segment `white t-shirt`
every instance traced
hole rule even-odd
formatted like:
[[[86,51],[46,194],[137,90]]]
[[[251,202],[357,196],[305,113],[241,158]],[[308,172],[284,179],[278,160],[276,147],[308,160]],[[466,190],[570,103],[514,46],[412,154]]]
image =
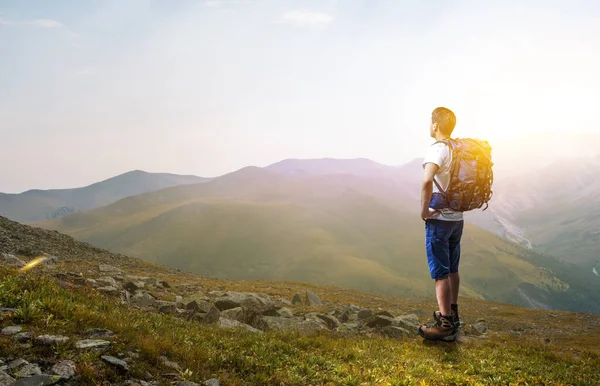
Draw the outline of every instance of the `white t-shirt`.
[[[435,176],[436,181],[439,183],[442,189],[446,190],[450,182],[451,150],[445,143],[435,143],[429,147],[423,162],[423,169],[426,163],[431,163],[436,164],[439,168]],[[431,218],[436,219],[450,221],[459,221],[463,220],[463,213],[454,211],[450,209],[443,209],[440,214],[437,215]],[[440,192],[434,182],[433,187],[433,193],[438,193]]]

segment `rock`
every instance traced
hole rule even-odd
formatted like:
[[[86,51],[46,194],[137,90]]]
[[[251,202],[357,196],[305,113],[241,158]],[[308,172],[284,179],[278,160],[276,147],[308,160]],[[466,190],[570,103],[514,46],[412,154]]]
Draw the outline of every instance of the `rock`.
[[[4,253],[0,254],[0,261],[4,266],[20,268],[25,266],[26,262],[23,260],[11,254],[7,254]]]
[[[309,306],[320,306],[323,304],[322,303],[319,297],[313,292],[307,289],[306,294],[305,303]]]
[[[85,285],[91,287],[96,287],[97,285],[97,281],[94,279],[89,278],[85,280]]]
[[[153,305],[156,301],[156,300],[153,296],[148,293],[144,292],[137,292],[131,299],[131,303],[140,307],[149,307]]]
[[[13,338],[16,341],[20,343],[26,343],[30,342],[33,338],[33,333],[31,332],[22,332],[14,335]]]
[[[53,374],[57,375],[64,379],[69,379],[76,375],[76,366],[74,362],[70,360],[64,360],[57,363],[53,366],[51,370]]]
[[[337,332],[344,333],[358,333],[360,330],[359,324],[354,322],[349,322],[351,323],[345,323],[340,325],[336,330]]]
[[[282,331],[286,332],[293,331],[299,331],[305,333],[311,333],[327,329],[323,323],[312,320],[303,320],[299,318],[285,318],[265,316],[260,316],[255,318],[252,326],[263,331]]]
[[[104,264],[100,264],[99,267],[100,272],[109,275],[119,275],[124,274],[122,270],[116,267],[109,265]]]
[[[374,315],[366,324],[366,326],[370,328],[375,328],[380,327],[378,328],[389,326],[393,324],[393,318],[383,315]]]
[[[181,372],[182,370],[180,366],[176,362],[170,361],[167,357],[163,356],[160,357],[161,361],[161,362],[164,366],[176,371]]]
[[[210,379],[204,382],[204,386],[220,386],[220,384],[218,380],[216,379]]]
[[[168,282],[167,282],[163,280],[160,280],[158,284],[164,288],[171,288],[171,287]]]
[[[18,358],[12,361],[7,365],[7,369],[10,370],[16,370],[24,366],[29,364],[29,362],[21,358]]]
[[[278,316],[281,317],[286,318],[290,318],[294,316],[294,314],[287,308],[282,308],[277,311]]]
[[[178,381],[173,384],[173,386],[200,386],[199,384],[194,382],[188,381]]]
[[[234,308],[241,307],[259,314],[272,308],[275,307],[275,303],[270,296],[264,294],[240,292],[228,292],[227,295],[219,298],[215,302],[215,306],[221,311]]]
[[[126,386],[153,386],[149,383],[141,380],[133,379],[132,380],[128,380],[123,384]]]
[[[46,345],[48,346],[56,344],[63,343],[67,342],[69,339],[68,337],[57,335],[42,335],[35,338],[35,343],[39,345]]]
[[[6,373],[4,371],[0,370],[0,386],[10,386],[14,384],[15,380],[15,379]]]
[[[227,319],[234,320],[241,322],[244,322],[244,309],[241,307],[238,307],[230,309],[221,312],[220,316]]]
[[[221,317],[218,322],[217,325],[222,328],[231,328],[229,329],[238,328],[242,328],[254,333],[262,333],[262,331],[255,328],[247,324],[240,322],[236,320],[233,320]]]
[[[471,332],[478,335],[482,335],[489,331],[486,323],[484,322],[478,322],[472,325],[471,326]]]
[[[14,308],[12,308],[0,307],[0,316],[7,316],[13,313],[14,313]]]
[[[12,386],[51,386],[57,384],[62,380],[60,376],[54,375],[34,375],[36,376],[21,379],[11,385]]]
[[[391,312],[385,311],[381,311],[377,313],[376,314],[376,315],[381,316],[385,316],[390,318],[394,318],[393,314],[389,313]]]
[[[358,318],[358,320],[362,320],[367,319],[373,316],[373,314],[372,310],[368,309],[366,309],[358,312],[357,316]]]
[[[317,314],[318,318],[322,320],[326,324],[328,328],[333,330],[340,326],[341,323],[338,320],[338,319],[331,315],[325,314]]]
[[[106,329],[105,329],[93,328],[95,329],[90,329],[86,331],[85,331],[84,335],[85,335],[91,338],[97,338],[95,339],[102,338],[109,339],[114,338],[114,332],[110,330]]]
[[[108,277],[103,277],[96,279],[97,283],[102,284],[100,285],[116,287],[119,285],[113,277],[110,277],[106,276]]]
[[[118,292],[118,288],[117,288],[113,286],[104,286],[106,287],[101,287],[97,288],[97,290],[102,292],[109,293],[114,293]]]
[[[83,340],[77,341],[74,346],[78,349],[102,348],[105,348],[111,345],[111,342],[104,340],[85,339],[87,340]]]
[[[38,364],[27,364],[15,373],[15,377],[18,379],[22,378],[31,377],[37,375],[42,375],[42,372]]]
[[[173,315],[177,313],[177,307],[175,303],[168,302],[168,304],[163,304],[159,306],[159,312],[165,314]]]
[[[122,286],[122,288],[132,293],[134,293],[144,287],[144,283],[143,282],[139,282],[127,281]]]
[[[401,338],[414,336],[410,332],[403,328],[394,326],[387,326],[381,329],[381,333],[389,337],[398,339]]]
[[[9,326],[2,329],[2,335],[14,335],[21,332],[22,330],[22,326]]]
[[[218,322],[220,317],[220,313],[219,309],[214,306],[212,306],[207,314],[202,317],[202,323],[207,324],[214,324]]]
[[[181,305],[182,305],[183,301],[183,297],[179,295],[178,294],[175,298],[175,302],[178,306]]]
[[[292,301],[292,303],[293,305],[302,304],[302,302],[301,295],[298,293],[296,293],[293,298]]]
[[[413,314],[407,315],[399,316],[393,319],[392,326],[399,327],[409,332],[412,336],[416,336],[418,329],[420,325],[419,318]]]
[[[195,300],[193,300],[188,302],[184,302],[185,306],[184,307],[185,309],[194,311],[198,311],[206,313],[210,310],[211,306],[210,302],[199,300],[201,301]]]
[[[359,320],[358,317],[358,313],[360,312],[360,308],[356,306],[352,305],[350,305],[345,308],[339,315],[335,314],[334,314],[338,319],[340,322],[344,323],[351,322],[355,322]]]
[[[103,361],[116,367],[124,371],[129,371],[129,368],[128,364],[124,361],[117,358],[110,356],[104,355],[100,357]]]
[[[226,292],[213,290],[208,293],[208,296],[213,297],[222,297],[227,295],[227,293]]]

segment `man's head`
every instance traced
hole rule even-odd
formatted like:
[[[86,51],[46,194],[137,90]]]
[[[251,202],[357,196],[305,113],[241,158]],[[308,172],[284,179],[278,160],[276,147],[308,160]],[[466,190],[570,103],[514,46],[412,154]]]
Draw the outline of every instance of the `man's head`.
[[[456,118],[454,113],[450,110],[444,107],[439,107],[432,111],[432,116],[430,128],[430,133],[431,137],[436,138],[438,132],[442,137],[450,137],[455,127],[456,123]]]

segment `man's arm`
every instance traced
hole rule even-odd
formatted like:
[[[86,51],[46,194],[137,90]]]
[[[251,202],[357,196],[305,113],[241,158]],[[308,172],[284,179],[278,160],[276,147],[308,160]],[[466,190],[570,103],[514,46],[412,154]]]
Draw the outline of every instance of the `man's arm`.
[[[428,218],[433,216],[440,211],[434,210],[429,208],[429,204],[431,200],[433,191],[433,182],[435,175],[439,169],[439,166],[433,163],[426,163],[424,168],[424,172],[422,184],[421,189],[421,218],[426,221]]]

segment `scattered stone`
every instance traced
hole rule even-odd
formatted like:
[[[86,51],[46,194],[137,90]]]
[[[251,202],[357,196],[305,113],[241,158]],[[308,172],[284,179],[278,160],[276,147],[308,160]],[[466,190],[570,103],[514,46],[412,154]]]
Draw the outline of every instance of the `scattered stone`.
[[[244,309],[241,307],[237,307],[235,308],[229,309],[221,312],[220,316],[227,319],[234,320],[241,322],[245,321],[244,316]]]
[[[175,383],[174,382],[173,386],[200,386],[199,384],[194,382],[188,381],[179,381]]]
[[[163,280],[161,280],[160,282],[159,280],[159,285],[163,287],[169,289],[167,288],[171,288],[172,287],[168,284],[169,283]]]
[[[417,334],[420,323],[419,318],[414,314],[399,316],[393,319],[392,326],[399,327],[410,332],[413,336]]]
[[[357,315],[358,319],[361,320],[367,319],[371,317],[372,317],[373,313],[372,310],[368,309],[364,309],[364,310],[359,311]]]
[[[211,306],[210,302],[205,301],[201,301],[193,300],[185,304],[184,308],[188,310],[197,311],[206,313],[210,310]]]
[[[156,300],[153,296],[148,293],[144,292],[137,292],[131,299],[131,303],[140,307],[149,307],[153,305],[156,301]]]
[[[337,332],[346,334],[349,333],[358,333],[360,330],[359,324],[354,322],[349,322],[351,323],[345,323],[340,325],[336,330]]]
[[[120,269],[116,267],[109,265],[104,264],[100,264],[99,267],[100,272],[107,274],[118,275],[123,274],[123,271]]]
[[[74,346],[78,349],[88,349],[103,348],[107,347],[111,345],[111,342],[104,340],[85,339],[87,340],[83,340],[77,341]]]
[[[322,304],[321,300],[320,299],[315,293],[307,289],[306,294],[306,299],[305,301],[308,306],[321,306]]]
[[[183,297],[180,295],[176,295],[175,299],[175,303],[179,305],[183,303]]]
[[[126,386],[151,386],[151,384],[142,380],[132,379],[133,380],[128,380],[123,384]]]
[[[14,384],[15,380],[15,379],[6,373],[4,371],[0,370],[0,386],[10,386]]]
[[[31,377],[37,375],[42,375],[42,372],[38,364],[27,364],[15,373],[15,377],[18,379],[22,378]]]
[[[176,371],[181,372],[182,370],[180,366],[175,362],[171,361],[165,356],[161,356],[160,358],[162,363],[164,366]]]
[[[60,376],[54,375],[34,375],[36,376],[21,379],[11,385],[12,386],[51,386],[57,384],[62,380]]]
[[[110,277],[106,276],[108,277],[103,277],[96,279],[97,282],[102,285],[107,286],[117,287],[119,285],[113,277]]]
[[[378,328],[389,326],[393,324],[393,318],[385,315],[381,315],[377,314],[377,315],[373,316],[366,324],[367,327],[371,328],[375,328],[380,327]]]
[[[0,316],[7,316],[13,313],[14,313],[14,308],[12,308],[0,307]]]
[[[376,315],[380,316],[384,316],[392,318],[394,318],[394,315],[387,311],[381,311],[376,314]]]
[[[239,307],[246,309],[259,314],[275,307],[275,303],[270,296],[264,294],[240,292],[228,292],[226,296],[221,297],[215,301],[215,306],[221,311]]]
[[[13,339],[19,343],[26,343],[30,342],[33,338],[33,333],[31,332],[20,332],[22,333],[18,333],[13,336]]]
[[[486,323],[484,322],[478,322],[470,326],[473,333],[480,335],[482,335],[489,331]]]
[[[208,293],[208,296],[213,297],[222,297],[227,295],[227,292],[221,291],[217,291],[213,290]]]
[[[85,285],[90,287],[94,287],[97,286],[97,281],[94,279],[89,278],[85,280]]]
[[[247,324],[234,320],[228,319],[221,317],[217,323],[219,327],[224,328],[242,328],[255,333],[262,333],[262,331],[255,328]]]
[[[317,317],[325,323],[329,329],[335,329],[340,326],[340,321],[339,323],[338,319],[331,315],[325,314],[317,314]]]
[[[67,342],[69,339],[68,337],[57,335],[42,335],[35,338],[35,343],[39,344],[40,345],[46,345],[48,346],[56,344],[63,343]]]
[[[301,295],[298,293],[296,293],[293,298],[292,300],[292,304],[294,305],[301,304],[302,302]]]
[[[220,384],[218,380],[213,378],[214,379],[210,379],[204,382],[204,386],[220,386]]]
[[[53,366],[51,370],[53,374],[57,375],[64,379],[69,379],[76,375],[76,366],[74,362],[70,360],[64,360],[57,363]]]
[[[29,364],[29,362],[21,358],[19,358],[12,361],[7,365],[7,369],[10,370],[16,370],[24,366]]]
[[[2,334],[5,335],[14,335],[21,332],[22,330],[22,326],[9,326],[2,329]]]
[[[218,308],[214,306],[212,306],[207,314],[203,316],[202,321],[205,324],[214,324],[218,322],[220,317],[220,312]]]
[[[294,316],[294,314],[287,308],[282,308],[277,311],[278,316],[281,317],[286,318],[290,318]]]
[[[105,329],[93,328],[95,329],[90,329],[86,331],[85,331],[84,335],[85,335],[91,338],[103,338],[107,339],[114,338],[114,332],[110,330],[106,329]]]
[[[4,253],[0,254],[0,261],[2,261],[3,265],[11,267],[15,267],[20,268],[26,265],[25,261],[11,254],[7,254]]]
[[[124,371],[129,371],[129,367],[127,363],[124,361],[117,358],[110,356],[105,355],[101,356],[101,359],[107,363],[112,365]]]
[[[113,293],[118,292],[118,288],[117,288],[113,286],[104,286],[106,287],[101,287],[97,288],[98,290],[99,291],[107,293]]]
[[[143,288],[143,283],[139,282],[127,281],[122,285],[123,289],[133,293]],[[141,284],[142,284],[142,286],[138,285]]]
[[[168,302],[170,303],[166,304],[163,304],[159,306],[159,311],[160,313],[172,315],[177,313],[177,307],[175,303]]]

